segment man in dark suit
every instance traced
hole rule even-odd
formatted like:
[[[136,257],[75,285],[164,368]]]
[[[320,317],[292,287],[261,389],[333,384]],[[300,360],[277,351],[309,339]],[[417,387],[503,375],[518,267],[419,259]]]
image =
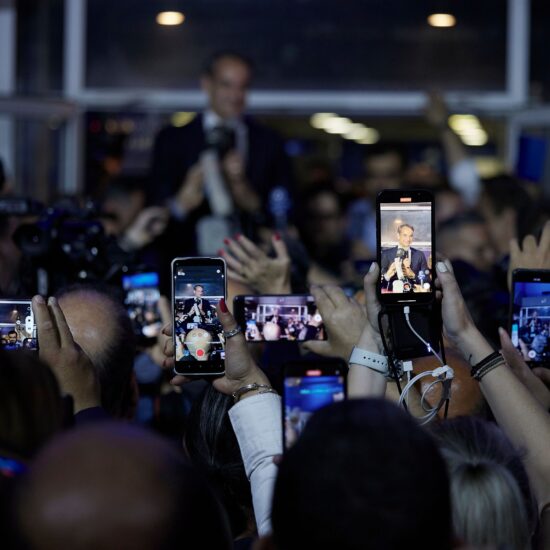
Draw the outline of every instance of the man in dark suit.
[[[208,320],[213,317],[214,313],[213,309],[210,303],[207,299],[202,298],[204,290],[203,286],[199,284],[196,284],[193,289],[194,297],[185,300],[183,307],[183,319],[191,322],[200,323],[204,323]]]
[[[174,219],[187,225],[187,234],[194,233],[196,222],[205,216],[212,215],[227,219],[231,218],[236,231],[246,232],[247,225],[264,221],[272,189],[279,187],[288,188],[290,171],[282,140],[275,133],[244,114],[252,72],[250,63],[238,54],[225,52],[214,56],[208,64],[201,79],[201,87],[208,97],[208,108],[183,127],[168,127],[161,130],[155,142],[148,195],[149,203],[169,205]]]
[[[404,223],[399,226],[397,230],[398,234],[398,245],[389,249],[383,250],[381,256],[381,263],[382,283],[389,291],[394,291],[394,281],[401,281],[405,286],[404,290],[408,290],[406,286],[408,283],[410,291],[414,290],[414,285],[419,284],[424,280],[429,283],[429,277],[424,277],[425,272],[428,268],[425,255],[421,251],[411,247],[415,228],[408,224]]]

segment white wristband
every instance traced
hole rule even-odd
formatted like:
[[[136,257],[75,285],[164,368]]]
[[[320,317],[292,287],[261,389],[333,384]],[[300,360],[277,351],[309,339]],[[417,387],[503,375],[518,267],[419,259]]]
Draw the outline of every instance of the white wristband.
[[[385,356],[381,355],[356,347],[354,347],[349,359],[349,364],[354,364],[366,367],[379,373],[387,377],[389,373],[387,358]]]

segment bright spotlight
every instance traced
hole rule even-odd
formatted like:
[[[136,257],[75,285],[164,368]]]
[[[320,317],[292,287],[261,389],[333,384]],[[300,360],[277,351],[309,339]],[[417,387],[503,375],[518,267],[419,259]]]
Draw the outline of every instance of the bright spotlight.
[[[156,22],[160,25],[167,26],[176,26],[181,24],[184,22],[185,18],[184,14],[180,12],[174,11],[165,11],[157,14],[156,18]]]
[[[447,28],[452,27],[456,25],[456,18],[452,14],[444,13],[435,13],[428,16],[428,22],[430,26],[441,28]]]

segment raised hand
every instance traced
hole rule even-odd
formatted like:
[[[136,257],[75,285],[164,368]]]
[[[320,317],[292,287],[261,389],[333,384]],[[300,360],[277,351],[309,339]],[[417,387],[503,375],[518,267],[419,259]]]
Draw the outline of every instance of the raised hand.
[[[219,251],[227,262],[229,278],[249,286],[259,293],[287,294],[291,293],[290,280],[290,272],[291,264],[286,245],[279,235],[275,234],[272,238],[272,245],[276,255],[273,259],[266,254],[248,238],[242,235],[238,235],[233,239],[226,239],[225,241],[228,251]]]
[[[520,246],[517,239],[510,240],[510,259],[508,273],[508,285],[511,290],[512,273],[516,269],[550,269],[550,221],[547,221],[543,229],[540,239],[538,244],[536,238],[532,235],[526,235]]]
[[[242,387],[253,383],[270,385],[267,377],[254,361],[248,349],[244,335],[240,333],[230,338],[227,338],[225,344],[226,359],[224,376],[214,379],[212,383],[215,388],[222,393],[230,394]],[[217,314],[225,333],[233,330],[237,325],[235,319],[228,310],[224,300],[220,300],[217,309]],[[172,337],[172,324],[164,326],[163,333],[168,338],[164,345],[165,360],[163,367],[168,368],[174,368],[174,347]],[[174,385],[182,385],[194,379],[177,374],[170,382]],[[242,398],[252,395],[257,392],[247,392]]]
[[[340,287],[327,285],[323,286],[311,286],[311,293],[314,297],[328,334],[328,341],[308,341],[303,344],[303,348],[319,355],[326,356],[339,357],[347,361],[353,348],[357,343],[367,322],[367,318],[364,308],[352,298],[348,297]]]
[[[73,397],[75,412],[100,405],[100,387],[97,373],[90,359],[74,340],[63,313],[55,297],[50,297],[47,304],[42,296],[36,295],[31,302],[36,322],[39,345],[39,356],[42,361],[49,365],[54,373],[63,392]]]

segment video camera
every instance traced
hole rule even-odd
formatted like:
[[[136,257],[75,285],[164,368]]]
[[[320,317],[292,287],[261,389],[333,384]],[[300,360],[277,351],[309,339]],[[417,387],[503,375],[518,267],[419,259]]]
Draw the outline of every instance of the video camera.
[[[26,198],[2,198],[0,202],[0,216],[12,216],[24,218],[35,218],[36,221],[21,224],[14,233],[13,239],[23,254],[22,278],[28,286],[28,291],[48,295],[65,285],[79,281],[111,281],[115,276],[119,276],[128,259],[128,255],[120,249],[113,238],[106,236],[94,204],[90,202],[83,207],[67,204],[54,207],[46,207],[38,201]]]

